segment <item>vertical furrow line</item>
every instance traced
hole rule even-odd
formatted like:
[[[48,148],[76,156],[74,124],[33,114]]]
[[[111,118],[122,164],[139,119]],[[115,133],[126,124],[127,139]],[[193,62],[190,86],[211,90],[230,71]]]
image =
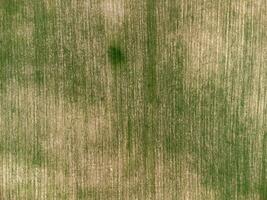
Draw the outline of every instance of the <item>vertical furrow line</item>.
[[[146,29],[146,50],[144,66],[143,70],[144,92],[144,119],[142,139],[143,145],[143,156],[145,175],[145,195],[146,199],[155,199],[156,194],[155,183],[155,146],[157,130],[156,129],[156,120],[155,122],[157,96],[156,91],[156,66],[157,44],[157,36],[156,13],[156,0],[147,0],[146,3]]]

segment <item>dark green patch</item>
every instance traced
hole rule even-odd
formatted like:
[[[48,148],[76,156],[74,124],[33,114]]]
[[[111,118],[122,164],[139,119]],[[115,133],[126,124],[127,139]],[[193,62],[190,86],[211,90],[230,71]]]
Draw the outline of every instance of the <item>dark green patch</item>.
[[[156,1],[152,0],[147,0],[146,3],[146,46],[145,44],[146,53],[144,58],[143,75],[143,82],[144,114],[143,126],[142,135],[142,154],[144,162],[145,176],[146,178],[144,187],[145,189],[145,198],[148,198],[148,194],[151,195],[150,199],[155,199],[156,190],[155,169],[155,161],[156,157],[155,152],[156,144],[158,133],[158,129],[157,122],[158,124],[157,113],[157,104],[158,100],[157,91],[157,75],[156,71],[157,65],[157,40],[156,5]]]
[[[20,3],[21,5],[21,1],[11,0],[2,0],[2,3],[0,0],[0,6],[5,10],[6,14],[11,15],[15,14],[18,11],[19,7]]]
[[[147,0],[147,28],[146,33],[147,37],[146,46],[147,53],[146,56],[146,60],[144,68],[144,77],[145,101],[150,103],[155,102],[156,98],[156,87],[157,83],[156,76],[157,56],[157,33],[156,12],[156,2],[153,0]]]
[[[185,101],[184,81],[185,61],[187,51],[184,44],[183,44],[182,40],[179,40],[174,48],[173,57],[163,66],[162,71],[159,72],[161,75],[159,83],[159,94],[161,94],[160,101],[164,106],[166,110],[164,114],[164,126],[171,128],[165,130],[165,136],[163,141],[166,152],[167,157],[175,157],[180,155],[184,150],[184,144],[186,143],[185,128],[183,116],[190,108],[187,108],[188,106]]]
[[[110,46],[108,49],[108,53],[109,61],[110,61],[112,65],[117,65],[123,63],[125,61],[125,57],[122,51],[119,47],[114,46]]]
[[[65,82],[66,80],[65,88],[65,92],[68,98],[71,102],[77,102],[82,99],[86,98],[86,85],[87,81],[86,72],[86,66],[84,62],[83,64],[83,58],[74,51],[73,51],[72,51],[68,53],[64,52],[64,59],[66,63],[66,67],[64,70]],[[74,50],[78,48],[77,47],[73,47]]]
[[[39,166],[41,166],[44,162],[45,156],[43,155],[45,155],[42,151],[41,144],[37,144],[33,152],[32,163],[32,165]]]
[[[34,75],[34,79],[37,84],[42,85],[44,82],[44,73],[42,71],[38,70],[36,70]]]
[[[21,133],[18,135],[12,133],[12,136],[11,134],[1,137],[0,142],[0,153],[1,155],[10,154],[17,157],[18,161],[20,160],[21,161],[26,162],[33,165],[38,166],[42,165],[44,162],[45,157],[45,153],[43,152],[41,144],[33,144],[27,141],[27,137],[26,135]]]
[[[227,89],[217,87],[210,79],[210,83],[201,89],[202,96],[197,95],[189,102],[194,110],[189,117],[192,123],[188,124],[192,127],[191,137],[188,148],[191,149],[194,159],[192,163],[196,171],[202,175],[201,181],[203,185],[214,188],[214,190],[219,192],[220,199],[224,200],[229,199],[234,199],[236,195],[240,195],[244,196],[248,195],[253,188],[253,186],[250,180],[252,176],[251,163],[252,162],[251,157],[250,146],[252,142],[252,139],[249,134],[249,126],[243,119],[245,114],[240,105],[232,105],[227,96],[229,91]],[[241,102],[243,97],[241,96],[238,102]],[[194,93],[192,90],[190,96]],[[196,108],[195,104],[200,106]],[[198,112],[194,109],[200,109]]]

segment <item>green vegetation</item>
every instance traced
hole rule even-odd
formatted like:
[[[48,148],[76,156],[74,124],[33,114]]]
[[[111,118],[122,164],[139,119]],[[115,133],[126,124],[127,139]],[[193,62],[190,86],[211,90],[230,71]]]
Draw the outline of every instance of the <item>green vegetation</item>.
[[[1,130],[0,145],[0,173],[2,177],[0,183],[0,199],[158,199],[227,200],[231,199],[246,200],[265,200],[267,196],[266,157],[267,153],[266,118],[266,43],[267,45],[265,1],[195,1],[156,1],[152,0],[140,1],[109,1],[41,0],[37,1],[25,0],[1,0],[0,5],[0,123]]]

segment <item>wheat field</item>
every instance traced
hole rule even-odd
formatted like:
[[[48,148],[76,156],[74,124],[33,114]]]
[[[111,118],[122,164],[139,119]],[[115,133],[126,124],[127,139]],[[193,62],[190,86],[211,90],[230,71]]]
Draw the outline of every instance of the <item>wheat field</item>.
[[[0,196],[0,200],[183,200],[267,200],[267,0],[260,0],[0,0]]]

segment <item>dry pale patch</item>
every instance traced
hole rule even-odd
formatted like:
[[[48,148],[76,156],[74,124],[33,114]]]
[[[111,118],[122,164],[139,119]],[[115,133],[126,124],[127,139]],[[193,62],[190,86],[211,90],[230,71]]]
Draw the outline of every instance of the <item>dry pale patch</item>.
[[[30,22],[29,22],[25,24],[19,24],[17,28],[16,29],[16,33],[19,38],[27,40],[29,43],[32,42],[34,29],[34,25]]]
[[[123,22],[125,13],[124,6],[124,1],[122,0],[106,0],[102,1],[100,6],[101,6],[102,13],[106,21],[106,23],[110,25],[110,26],[114,26],[121,25]]]
[[[200,184],[201,180],[201,176],[200,176],[190,168],[190,165],[187,158],[185,156],[181,156],[175,161],[173,160],[166,160],[164,161],[162,157],[158,157],[156,167],[156,176],[155,174],[156,182],[156,199],[160,200],[163,199],[175,199],[177,198],[187,200],[195,199],[204,200],[216,200],[216,192],[212,189],[204,186]],[[179,160],[179,163],[176,162]]]
[[[30,138],[34,141],[36,127],[40,126],[42,138],[40,144],[46,154],[47,162],[53,162],[51,166],[40,166],[34,167],[19,163],[13,158],[12,162],[8,159],[3,161],[3,170],[8,170],[12,167],[16,168],[15,176],[17,177],[15,180],[11,172],[7,171],[1,173],[5,175],[3,193],[17,188],[19,184],[27,185],[30,184],[29,189],[23,193],[15,194],[22,198],[22,195],[29,195],[29,190],[36,190],[36,199],[45,199],[46,196],[61,196],[65,192],[62,188],[68,188],[68,195],[69,199],[77,199],[77,190],[76,185],[80,185],[85,191],[91,188],[97,188],[102,189],[116,187],[113,189],[117,190],[116,182],[122,178],[123,167],[125,167],[124,161],[120,159],[115,155],[110,155],[110,151],[100,150],[103,140],[108,147],[113,138],[109,121],[103,108],[93,106],[87,110],[87,117],[84,116],[86,111],[60,99],[55,100],[53,96],[47,94],[43,96],[45,91],[39,92],[36,87],[18,88],[15,81],[9,88],[9,93],[4,96],[4,101],[10,103],[1,108],[1,114],[6,113],[10,111],[12,104],[14,112],[19,112],[21,115],[14,115],[13,120],[1,126],[3,134],[8,134],[8,130],[16,131],[17,137],[25,131]],[[37,186],[32,182],[38,182]],[[28,169],[27,173],[24,171]],[[9,165],[9,167],[4,166]]]

